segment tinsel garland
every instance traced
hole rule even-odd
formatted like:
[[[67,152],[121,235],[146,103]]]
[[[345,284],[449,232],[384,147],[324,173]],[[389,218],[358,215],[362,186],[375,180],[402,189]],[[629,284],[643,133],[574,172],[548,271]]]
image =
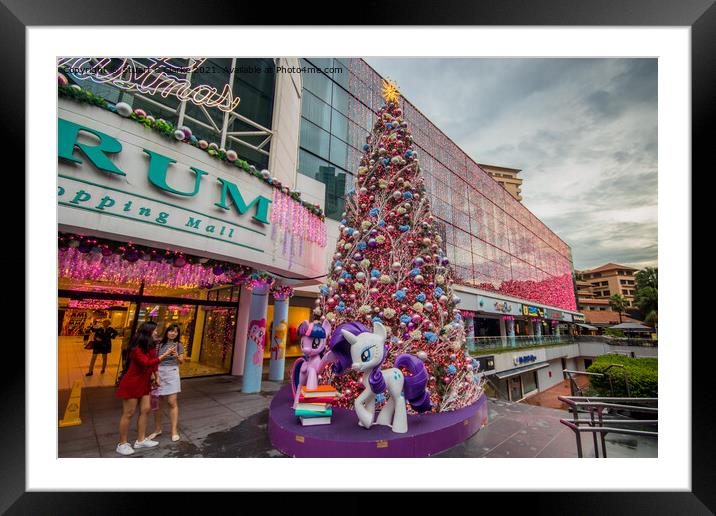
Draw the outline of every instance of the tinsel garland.
[[[274,280],[268,273],[256,271],[246,266],[217,261],[129,243],[121,243],[93,237],[61,233],[58,237],[58,277],[70,279],[104,281],[116,286],[124,284],[137,285],[143,282],[148,285],[187,289],[204,288],[212,288],[219,285],[241,285],[249,281],[270,283]]]

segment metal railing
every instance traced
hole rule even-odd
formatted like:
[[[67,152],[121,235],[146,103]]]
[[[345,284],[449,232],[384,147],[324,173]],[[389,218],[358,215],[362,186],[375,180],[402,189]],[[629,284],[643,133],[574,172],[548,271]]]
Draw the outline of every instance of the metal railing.
[[[576,342],[582,342],[587,341],[605,343],[611,345],[631,346],[654,347],[658,346],[658,339],[623,337],[615,337],[604,335],[578,335],[574,337]]]
[[[563,344],[571,344],[583,342],[595,342],[607,344],[613,346],[625,346],[658,347],[658,341],[649,339],[620,338],[605,336],[573,335],[529,335],[527,336],[499,336],[477,337],[467,337],[467,343],[468,351],[473,352],[487,351],[503,349],[534,347]]]
[[[606,441],[606,435],[610,433],[654,437],[658,437],[658,431],[650,431],[641,429],[625,428],[616,425],[637,425],[649,427],[658,425],[658,398],[631,398],[558,396],[558,399],[568,405],[573,415],[573,420],[560,419],[560,422],[572,430],[575,435],[578,457],[583,459],[582,433],[592,433],[595,457],[600,458],[597,434],[601,443],[602,457],[607,458]],[[614,417],[608,419],[604,418],[605,412],[617,414],[618,410],[641,413],[653,414],[655,419],[622,419]],[[581,418],[579,414],[588,414],[589,418]]]
[[[597,373],[582,371],[577,371],[565,369],[563,371],[570,383],[570,391],[572,396],[576,396],[578,393],[581,397],[584,393],[583,390],[578,385],[575,380],[573,375],[593,376],[600,377],[606,376],[609,384],[610,392],[610,396],[614,397],[614,390],[611,375],[607,375],[606,372],[613,367],[617,367],[622,369],[624,378],[627,397],[631,396],[629,384],[628,372],[624,365],[620,364],[611,364],[604,369],[605,373]]]
[[[469,351],[473,352],[487,350],[492,350],[506,348],[518,348],[543,346],[557,344],[570,344],[574,343],[574,338],[570,335],[552,335],[542,336],[530,335],[528,336],[507,336],[471,337],[467,339],[467,346]]]

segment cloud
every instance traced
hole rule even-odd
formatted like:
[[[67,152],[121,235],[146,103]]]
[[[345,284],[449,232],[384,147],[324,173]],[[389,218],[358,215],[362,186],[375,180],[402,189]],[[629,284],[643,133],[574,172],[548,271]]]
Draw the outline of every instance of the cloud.
[[[571,247],[575,268],[595,267],[610,261],[632,266],[657,263],[657,59],[446,59],[378,58],[366,60],[380,73],[396,80],[403,94],[476,161],[521,169],[523,203]]]

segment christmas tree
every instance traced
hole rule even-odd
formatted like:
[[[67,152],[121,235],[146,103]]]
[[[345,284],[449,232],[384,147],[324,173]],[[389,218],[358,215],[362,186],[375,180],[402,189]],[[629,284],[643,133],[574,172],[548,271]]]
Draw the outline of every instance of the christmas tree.
[[[482,392],[482,385],[474,378],[474,361],[466,352],[464,327],[457,305],[459,298],[452,293],[452,273],[430,207],[412,137],[402,116],[399,93],[393,82],[383,81],[383,103],[372,132],[367,138],[356,176],[355,191],[347,196],[345,212],[339,228],[341,232],[331,264],[327,282],[321,289],[321,296],[314,311],[317,318],[329,320],[334,328],[345,322],[357,321],[372,327],[372,321],[379,321],[389,330],[388,353],[383,368],[393,367],[394,360],[401,353],[415,354],[423,361],[430,376],[428,386],[434,411],[454,410],[473,403]],[[334,384],[343,396],[337,404],[350,409],[355,398],[363,389],[359,374],[352,372],[336,377],[328,367],[322,373],[322,382]]]

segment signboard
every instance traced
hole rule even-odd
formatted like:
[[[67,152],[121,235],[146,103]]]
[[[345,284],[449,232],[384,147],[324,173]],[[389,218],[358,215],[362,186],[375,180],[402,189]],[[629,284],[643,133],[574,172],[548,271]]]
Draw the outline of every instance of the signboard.
[[[562,312],[549,309],[548,308],[545,312],[545,317],[548,319],[562,320],[565,319],[565,315]]]
[[[544,317],[546,312],[542,308],[535,306],[523,304],[522,307],[522,315],[530,317]]]
[[[231,85],[225,83],[220,93],[216,87],[205,84],[192,84],[189,79],[192,72],[203,72],[203,65],[207,58],[192,59],[188,66],[173,64],[169,58],[146,58],[147,65],[131,58],[121,58],[103,57],[99,58],[58,58],[57,66],[77,80],[91,80],[99,84],[108,83],[127,91],[135,91],[148,95],[159,95],[165,98],[171,95],[181,100],[187,100],[198,106],[214,108],[227,112],[235,111],[240,102],[240,98],[233,95]]]
[[[586,319],[584,315],[582,314],[572,314],[572,318],[573,322],[578,323],[585,323],[586,321]]]
[[[514,356],[514,363],[516,366],[520,366],[535,362],[538,358],[533,354],[527,354],[529,355],[524,355]]]
[[[476,357],[477,361],[477,367],[476,372],[478,373],[496,369],[495,368],[495,363],[494,356],[480,356]]]
[[[169,246],[187,253],[241,263],[263,270],[285,273],[289,270],[294,277],[315,277],[325,273],[324,250],[318,246],[304,246],[300,257],[282,254],[282,249],[272,241],[270,222],[273,187],[186,144],[167,139],[130,120],[124,120],[109,112],[60,100],[58,123],[58,218],[61,230],[78,231],[89,230],[99,236],[148,245]]]
[[[519,314],[519,304],[513,302],[482,296],[480,296],[478,303],[478,310],[484,313],[505,314],[510,314],[514,315]]]

